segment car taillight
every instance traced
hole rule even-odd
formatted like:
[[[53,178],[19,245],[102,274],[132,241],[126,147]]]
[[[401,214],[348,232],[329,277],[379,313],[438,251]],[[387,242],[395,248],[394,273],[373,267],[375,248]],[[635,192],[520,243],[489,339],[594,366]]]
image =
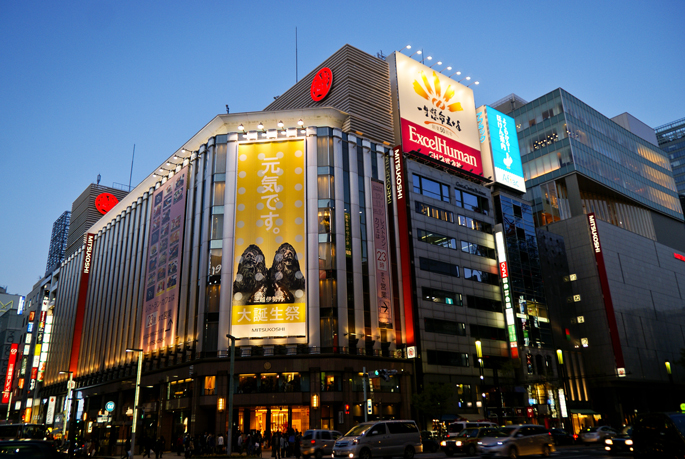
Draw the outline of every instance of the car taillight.
[[[316,441],[315,440],[311,440],[311,444],[314,445],[315,445]]]

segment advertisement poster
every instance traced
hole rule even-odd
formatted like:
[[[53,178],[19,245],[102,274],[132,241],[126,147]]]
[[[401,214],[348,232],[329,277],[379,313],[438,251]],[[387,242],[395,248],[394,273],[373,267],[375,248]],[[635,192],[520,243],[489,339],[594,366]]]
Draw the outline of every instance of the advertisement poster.
[[[403,152],[415,152],[475,174],[483,173],[474,97],[471,89],[403,54],[395,51],[388,59],[390,71],[396,132],[401,132],[401,143]]]
[[[477,112],[477,119],[480,138],[484,175],[493,176],[496,182],[524,193],[526,191],[515,123],[514,119],[488,106],[481,106]]]
[[[148,248],[145,283],[145,295],[142,332],[142,347],[145,353],[174,344],[175,336],[175,325],[178,303],[178,292],[186,202],[187,178],[187,169],[183,169],[155,191],[152,200],[152,210],[150,236]]]
[[[392,328],[392,308],[389,249],[388,238],[386,227],[386,206],[385,185],[381,182],[371,181],[372,197],[373,231],[375,250],[376,284],[379,326],[382,328]]]
[[[257,143],[240,145],[238,151],[235,230],[234,271],[235,275],[232,286],[231,334],[237,338],[252,338],[298,336],[306,336],[306,319],[305,196],[305,166],[304,143],[301,139],[292,141]]]

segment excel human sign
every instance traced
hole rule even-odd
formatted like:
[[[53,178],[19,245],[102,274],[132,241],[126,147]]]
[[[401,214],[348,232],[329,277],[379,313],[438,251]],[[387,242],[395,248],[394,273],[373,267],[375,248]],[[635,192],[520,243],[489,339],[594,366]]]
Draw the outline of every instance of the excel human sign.
[[[414,152],[446,163],[472,173],[479,174],[483,173],[473,91],[465,86],[396,51],[388,57],[392,94],[395,134],[397,143],[401,143],[403,152]]]

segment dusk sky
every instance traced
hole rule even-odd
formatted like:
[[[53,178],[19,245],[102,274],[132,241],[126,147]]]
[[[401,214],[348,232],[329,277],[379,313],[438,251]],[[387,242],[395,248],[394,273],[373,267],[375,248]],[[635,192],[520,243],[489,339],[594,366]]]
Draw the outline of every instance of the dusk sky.
[[[136,152],[131,184],[135,186],[216,115],[225,112],[228,103],[231,113],[261,110],[296,82],[295,27],[298,31],[299,78],[305,75],[346,43],[372,54],[393,52],[409,44],[481,82],[475,89],[476,106],[491,103],[513,92],[530,101],[560,86],[609,118],[627,111],[653,128],[685,116],[685,57],[685,1],[453,1],[247,2],[223,1],[0,1],[0,136],[5,153],[0,168],[0,286],[6,286],[9,293],[28,294],[45,271],[52,224],[100,173],[103,185],[128,184],[133,146]]]

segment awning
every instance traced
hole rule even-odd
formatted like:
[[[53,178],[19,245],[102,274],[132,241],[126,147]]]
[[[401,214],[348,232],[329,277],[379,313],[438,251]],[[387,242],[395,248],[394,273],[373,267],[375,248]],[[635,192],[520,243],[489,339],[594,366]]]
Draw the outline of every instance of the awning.
[[[601,413],[598,413],[590,409],[571,409],[569,410],[572,414],[591,415],[598,415]]]
[[[445,414],[447,415],[442,415],[440,420],[443,421],[450,422],[455,420],[458,419],[458,416],[449,414]]]
[[[468,421],[481,421],[484,419],[482,414],[461,414],[458,416],[465,419]]]

